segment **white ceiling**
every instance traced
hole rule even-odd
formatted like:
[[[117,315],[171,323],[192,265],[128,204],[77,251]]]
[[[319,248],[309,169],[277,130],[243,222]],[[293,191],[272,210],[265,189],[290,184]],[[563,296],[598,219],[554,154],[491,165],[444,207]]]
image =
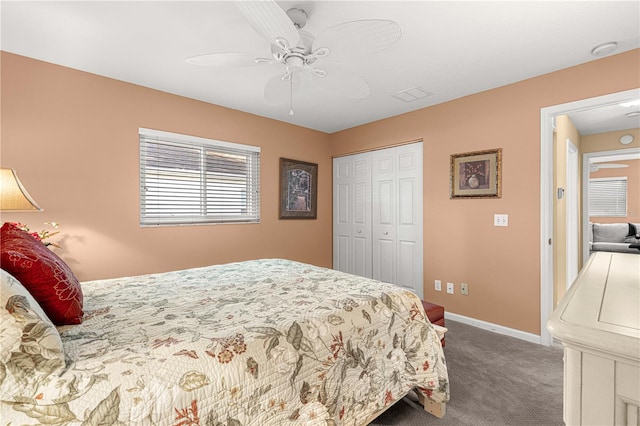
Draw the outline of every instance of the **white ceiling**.
[[[640,115],[627,116],[627,114],[640,111],[640,105],[630,106],[625,106],[618,104],[614,104],[569,114],[569,117],[579,131],[580,135],[587,135],[636,128],[640,128]]]
[[[389,19],[399,23],[403,34],[399,41],[384,51],[365,57],[350,58],[341,64],[363,77],[371,87],[371,96],[362,100],[349,100],[312,86],[300,88],[293,96],[295,115],[289,116],[289,105],[270,106],[264,102],[263,89],[269,79],[283,72],[283,65],[266,65],[244,68],[205,68],[185,63],[185,57],[217,52],[246,51],[264,57],[269,55],[269,43],[254,30],[232,1],[68,1],[1,1],[1,50],[62,65],[329,133],[429,106],[597,59],[589,53],[598,44],[613,41],[618,42],[618,53],[640,47],[640,1],[468,1],[278,1],[284,11],[292,7],[304,8],[310,16],[305,29],[316,35],[328,27],[347,21],[363,19]],[[421,88],[434,95],[407,103],[392,97],[396,93],[415,87]]]

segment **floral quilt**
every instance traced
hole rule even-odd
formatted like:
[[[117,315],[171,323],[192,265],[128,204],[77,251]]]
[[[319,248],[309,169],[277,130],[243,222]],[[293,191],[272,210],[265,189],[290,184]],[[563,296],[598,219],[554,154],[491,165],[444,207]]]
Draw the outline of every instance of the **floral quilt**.
[[[173,425],[247,426],[252,425],[362,425],[415,387],[432,400],[445,403],[449,397],[449,385],[445,361],[438,336],[426,317],[420,301],[414,294],[393,285],[288,260],[265,259],[163,273],[82,283],[85,317],[83,324],[58,327],[65,353],[65,368],[34,384],[16,389],[14,395],[2,395],[0,417],[2,424]]]

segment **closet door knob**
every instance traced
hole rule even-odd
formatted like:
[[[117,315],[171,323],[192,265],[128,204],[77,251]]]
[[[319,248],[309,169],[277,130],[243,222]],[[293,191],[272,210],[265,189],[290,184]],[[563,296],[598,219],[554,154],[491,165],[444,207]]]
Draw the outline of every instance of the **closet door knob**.
[[[388,232],[386,231],[385,230],[384,235],[388,235]]]
[[[356,231],[360,234],[362,233],[362,230],[360,230]]]

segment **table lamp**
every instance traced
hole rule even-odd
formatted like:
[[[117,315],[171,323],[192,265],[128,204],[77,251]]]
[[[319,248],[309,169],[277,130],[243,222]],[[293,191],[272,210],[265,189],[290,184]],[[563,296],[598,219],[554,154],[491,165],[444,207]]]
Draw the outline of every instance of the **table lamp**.
[[[20,181],[15,170],[7,168],[0,168],[0,211],[41,211],[43,210],[33,199],[26,190]]]

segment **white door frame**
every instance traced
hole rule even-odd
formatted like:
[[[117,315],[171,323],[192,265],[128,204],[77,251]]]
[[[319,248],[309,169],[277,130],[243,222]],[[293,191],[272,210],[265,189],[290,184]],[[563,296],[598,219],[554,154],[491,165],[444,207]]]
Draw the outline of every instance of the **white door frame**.
[[[553,198],[555,194],[553,186],[553,140],[552,117],[560,115],[628,101],[640,97],[640,88],[582,100],[548,107],[541,108],[541,140],[540,147],[541,151],[540,180],[540,219],[541,223],[540,244],[540,289],[541,293],[540,302],[540,318],[541,322],[540,343],[549,347],[553,342],[553,338],[546,328],[547,320],[553,310],[553,248],[552,244],[553,230]]]
[[[566,239],[566,290],[571,286],[578,273],[579,257],[578,252],[579,244],[578,231],[580,211],[578,204],[578,194],[580,189],[578,184],[579,178],[579,156],[578,149],[569,138],[566,141],[567,154],[566,159],[566,230],[567,234]]]

